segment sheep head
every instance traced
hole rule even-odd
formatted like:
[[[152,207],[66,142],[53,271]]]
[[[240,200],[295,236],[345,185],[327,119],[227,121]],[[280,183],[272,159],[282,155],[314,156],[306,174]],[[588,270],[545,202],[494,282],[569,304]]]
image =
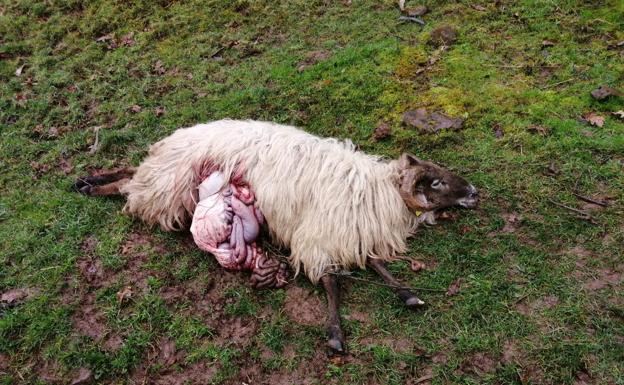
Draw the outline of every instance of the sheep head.
[[[433,163],[421,160],[410,154],[404,153],[399,160],[400,181],[399,191],[409,209],[415,212],[428,212],[456,206],[472,209],[478,205],[478,193],[475,187],[462,178],[452,173],[448,170]]]

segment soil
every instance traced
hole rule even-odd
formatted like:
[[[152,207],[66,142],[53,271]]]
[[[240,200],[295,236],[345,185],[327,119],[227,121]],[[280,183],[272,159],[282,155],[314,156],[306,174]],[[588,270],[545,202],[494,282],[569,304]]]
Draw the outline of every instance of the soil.
[[[320,325],[324,324],[326,317],[326,307],[322,302],[319,297],[307,290],[293,285],[290,285],[286,290],[287,297],[286,297],[284,305],[284,310],[289,317],[296,323],[304,325]]]

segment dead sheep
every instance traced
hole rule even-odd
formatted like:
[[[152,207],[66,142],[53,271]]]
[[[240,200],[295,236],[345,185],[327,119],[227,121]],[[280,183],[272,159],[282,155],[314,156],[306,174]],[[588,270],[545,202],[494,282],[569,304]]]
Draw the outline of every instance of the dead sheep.
[[[338,277],[331,272],[344,269],[371,267],[388,283],[396,287],[403,287],[384,266],[406,251],[406,240],[421,222],[433,222],[435,211],[455,206],[474,209],[478,202],[477,189],[462,178],[435,164],[404,153],[399,159],[388,161],[356,150],[352,142],[314,136],[294,127],[259,121],[222,120],[178,130],[150,147],[149,156],[135,169],[124,169],[81,178],[74,185],[75,189],[90,196],[123,195],[128,199],[123,211],[149,224],[159,224],[165,231],[192,229],[197,245],[214,254],[224,267],[232,269],[248,269],[252,271],[252,282],[256,287],[281,286],[285,281],[285,267],[254,243],[263,225],[273,244],[289,249],[288,263],[296,273],[303,271],[313,283],[322,282],[329,298],[328,345],[336,354],[345,352],[344,334],[340,326]],[[400,288],[395,290],[407,306],[415,308],[425,304],[410,289]]]

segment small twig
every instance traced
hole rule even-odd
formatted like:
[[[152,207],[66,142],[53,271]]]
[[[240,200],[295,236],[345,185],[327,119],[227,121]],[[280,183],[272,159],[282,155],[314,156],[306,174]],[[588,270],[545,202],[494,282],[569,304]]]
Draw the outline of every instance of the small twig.
[[[406,16],[400,16],[398,19],[398,20],[403,21],[414,22],[423,26],[425,25],[425,22],[421,19],[416,17]]]
[[[608,207],[609,205],[609,203],[602,201],[598,201],[593,199],[589,197],[584,196],[573,192],[572,194],[579,199],[586,202],[598,205],[604,207]]]
[[[210,55],[210,58],[214,58],[215,57],[223,51],[223,50],[231,48],[232,46],[236,44],[235,40],[227,44],[222,46],[215,51],[215,52]]]
[[[402,286],[383,283],[354,276],[348,272],[330,272],[330,274],[338,276],[344,277],[358,281],[364,282],[395,289],[408,289],[425,291],[438,292],[446,292],[446,289],[440,289],[420,287]]]
[[[102,126],[96,126],[95,128],[94,126],[95,136],[95,140],[93,144],[94,145],[91,145],[89,150],[89,154],[95,154],[98,150],[100,146],[99,139],[99,131],[101,127]]]
[[[566,83],[570,82],[574,80],[575,80],[575,78],[571,78],[569,79],[555,83],[541,87],[541,89],[545,89],[550,88]]]
[[[429,380],[433,378],[434,376],[430,374],[421,377],[417,379],[413,382],[411,383],[415,384],[418,384]]]
[[[585,220],[594,225],[599,225],[590,214],[582,210],[577,209],[549,199],[550,200],[548,201],[557,206],[579,214],[578,218],[581,219]]]

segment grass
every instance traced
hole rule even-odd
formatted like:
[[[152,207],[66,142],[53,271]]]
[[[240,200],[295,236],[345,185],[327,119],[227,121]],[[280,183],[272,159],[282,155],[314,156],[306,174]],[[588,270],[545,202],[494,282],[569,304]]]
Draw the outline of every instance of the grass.
[[[90,368],[97,383],[134,383],[139,373],[180,375],[187,382],[233,383],[247,380],[238,371],[255,369],[251,377],[296,382],[298,373],[317,383],[405,383],[428,375],[432,384],[571,384],[578,380],[599,384],[624,384],[622,273],[624,162],[624,123],[611,113],[623,109],[623,98],[594,101],[589,92],[602,84],[624,88],[624,51],[615,44],[624,40],[624,5],[617,1],[525,0],[484,4],[484,11],[471,7],[471,1],[427,1],[426,26],[399,23],[396,2],[256,1],[17,1],[0,3],[0,293],[16,288],[36,288],[36,293],[17,305],[0,304],[0,384],[70,382],[79,367]],[[322,354],[323,326],[294,323],[284,309],[288,291],[253,292],[242,275],[225,274],[212,259],[186,244],[184,236],[151,230],[120,214],[122,200],[85,198],[67,191],[72,180],[91,169],[138,164],[151,143],[181,127],[227,117],[268,120],[300,126],[317,135],[350,138],[367,152],[395,157],[405,150],[444,164],[471,180],[486,195],[482,207],[476,212],[461,212],[457,219],[419,232],[408,253],[431,267],[415,275],[402,261],[390,266],[401,279],[415,286],[445,290],[456,278],[462,281],[458,296],[448,297],[441,292],[422,292],[430,307],[416,314],[405,309],[386,287],[346,280],[343,311],[352,356],[343,366],[326,360]],[[401,113],[420,106],[465,118],[464,130],[424,136],[401,124]],[[591,209],[596,226],[551,202],[579,208],[584,205],[572,193],[612,200],[610,207]],[[457,27],[458,41],[442,52],[427,42],[433,29],[445,23]],[[239,343],[220,335],[222,323],[237,319],[253,328]],[[82,261],[99,261],[106,276],[89,283],[79,267]],[[162,339],[173,341],[181,357],[163,370]],[[375,127],[384,121],[392,127],[393,136],[378,143],[370,138]],[[83,316],[105,332],[91,337],[75,324]],[[604,127],[590,126],[579,117],[591,112],[605,117]],[[188,374],[196,366],[215,373],[203,382]],[[116,293],[126,285],[134,287],[131,298],[119,302]],[[324,293],[299,277],[296,283],[320,298]],[[323,58],[299,71],[312,52],[324,52]],[[535,125],[547,128],[545,136],[527,129]],[[88,152],[97,135],[99,146],[95,153]],[[368,272],[356,272],[357,277],[376,279]],[[122,341],[112,348],[108,344],[114,335]],[[497,125],[504,135],[497,139],[492,130]],[[429,59],[437,54],[440,60],[428,66]]]

